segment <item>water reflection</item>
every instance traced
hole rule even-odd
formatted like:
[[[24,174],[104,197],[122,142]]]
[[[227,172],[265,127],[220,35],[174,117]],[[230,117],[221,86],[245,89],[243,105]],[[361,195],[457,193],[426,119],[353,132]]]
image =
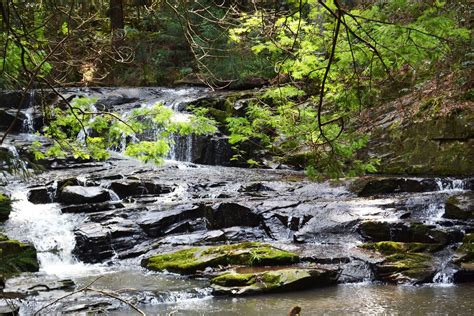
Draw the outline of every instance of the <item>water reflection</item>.
[[[357,315],[361,314],[368,315],[449,315],[453,314],[460,315],[474,315],[474,285],[460,285],[448,287],[421,286],[423,287],[379,285],[367,283],[359,283],[357,284],[346,284],[335,287],[318,289],[309,291],[243,298],[217,298],[184,302],[177,304],[163,304],[155,306],[150,306],[143,308],[149,315],[167,315],[172,312],[176,315],[217,315],[221,316],[242,315],[254,316],[259,315],[287,315],[288,310],[293,306],[297,305],[302,308],[302,315]],[[112,315],[125,315],[126,313],[117,312]]]

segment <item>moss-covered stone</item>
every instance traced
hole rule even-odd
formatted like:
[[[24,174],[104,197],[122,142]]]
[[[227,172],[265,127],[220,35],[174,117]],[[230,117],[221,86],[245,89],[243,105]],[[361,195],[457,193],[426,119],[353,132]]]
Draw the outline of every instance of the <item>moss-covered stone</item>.
[[[329,285],[336,282],[338,275],[338,270],[325,270],[310,268],[287,268],[283,269],[252,273],[245,273],[227,272],[211,279],[211,285],[214,294],[223,295],[246,295],[272,292],[302,290],[313,287],[317,287]]]
[[[201,247],[182,250],[173,253],[153,256],[142,260],[142,266],[148,269],[158,271],[162,271],[166,270],[172,272],[184,274],[192,274],[199,270],[203,270],[209,267],[213,268],[222,265],[264,266],[269,265],[283,265],[296,263],[300,260],[296,254],[278,249],[266,244],[255,242],[247,242],[238,244],[218,246],[214,247]]]
[[[39,270],[39,265],[38,263],[36,250],[31,244],[27,244],[14,240],[9,240],[4,237],[6,236],[0,236],[0,274],[7,275],[23,272],[35,272]]]
[[[10,198],[5,195],[0,193],[0,224],[8,219],[11,212],[12,211],[11,202]]]
[[[456,254],[455,262],[458,263],[474,263],[474,233],[470,233],[465,235],[462,245],[457,249]]]
[[[389,255],[397,253],[419,253],[426,252],[430,253],[435,252],[441,250],[443,246],[440,244],[418,243],[414,242],[412,243],[408,243],[388,241],[381,241],[383,242],[370,243],[364,244],[359,247],[366,249],[373,250],[385,255]]]
[[[435,269],[432,256],[430,254],[441,249],[443,245],[437,244],[415,243],[406,243],[387,241],[370,243],[359,246],[362,248],[376,251],[386,256],[383,262],[376,264],[375,271],[376,278],[385,282],[398,283],[410,282],[411,283],[419,283],[431,281],[436,269]]]

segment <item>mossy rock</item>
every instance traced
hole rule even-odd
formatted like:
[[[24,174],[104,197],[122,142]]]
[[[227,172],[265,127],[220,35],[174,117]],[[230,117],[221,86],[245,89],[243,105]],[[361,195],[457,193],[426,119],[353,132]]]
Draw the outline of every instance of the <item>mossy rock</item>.
[[[30,244],[26,244],[15,240],[9,240],[0,235],[0,274],[6,275],[10,275],[23,272],[34,272],[39,271],[39,266],[36,249]]]
[[[466,263],[474,263],[474,233],[470,233],[465,235],[462,245],[457,249],[456,254],[455,263],[459,264]]]
[[[386,256],[383,262],[376,264],[375,269],[375,277],[379,280],[392,283],[422,283],[431,281],[436,270],[430,253],[438,251],[442,249],[442,244],[412,243],[406,243],[387,241],[370,243],[359,246],[362,248],[376,251]]]
[[[4,222],[7,221],[12,210],[11,203],[12,203],[10,198],[5,195],[0,193],[0,223]]]
[[[367,243],[360,246],[360,247],[365,249],[372,250],[376,251],[384,255],[389,255],[399,253],[425,253],[423,252],[432,253],[440,250],[444,247],[440,244],[418,243],[417,242],[409,243],[398,242],[388,241],[381,241],[383,242]]]
[[[156,271],[168,271],[183,274],[192,274],[209,267],[212,268],[219,266],[231,265],[250,266],[283,265],[296,263],[300,260],[296,254],[278,249],[266,244],[255,242],[246,242],[244,243],[211,247],[199,247],[181,250],[173,253],[153,256],[142,260],[141,265],[148,269]]]
[[[246,273],[226,272],[211,279],[211,286],[215,295],[248,295],[275,292],[303,290],[315,287],[327,286],[336,282],[339,274],[337,270],[325,270],[313,268],[287,268],[283,269],[252,273]]]

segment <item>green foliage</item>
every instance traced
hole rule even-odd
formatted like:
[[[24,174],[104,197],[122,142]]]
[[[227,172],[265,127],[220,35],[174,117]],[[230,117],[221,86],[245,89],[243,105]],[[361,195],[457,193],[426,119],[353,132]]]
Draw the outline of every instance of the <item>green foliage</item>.
[[[198,109],[186,116],[184,120],[177,121],[172,110],[160,104],[132,110],[123,120],[118,114],[103,112],[97,112],[93,106],[95,99],[83,98],[77,98],[72,103],[70,108],[65,109],[57,108],[53,109],[50,122],[42,131],[42,135],[55,141],[44,154],[42,150],[42,145],[38,142],[33,142],[31,149],[36,159],[42,159],[46,157],[65,157],[71,154],[74,158],[104,160],[110,156],[109,149],[123,150],[125,154],[139,159],[146,162],[162,163],[170,148],[170,135],[174,133],[182,135],[196,134],[203,135],[215,133],[217,130],[215,121],[206,117],[206,110]]]
[[[416,79],[435,70],[437,64],[445,58],[453,46],[469,39],[470,31],[459,26],[453,13],[441,0],[430,4],[418,1],[402,0],[383,1],[365,8],[361,6],[344,14],[331,66],[325,85],[323,108],[319,114],[319,95],[332,48],[336,20],[328,10],[336,11],[333,1],[325,1],[326,8],[315,0],[293,1],[289,4],[295,13],[289,16],[283,14],[267,22],[264,11],[257,11],[250,15],[242,15],[240,25],[230,30],[228,37],[238,45],[249,45],[255,54],[269,58],[275,65],[278,72],[290,79],[292,83],[267,90],[258,101],[248,106],[245,116],[227,119],[228,129],[231,133],[230,142],[238,147],[235,159],[247,159],[241,148],[250,146],[284,159],[297,156],[304,157],[302,163],[309,176],[317,178],[327,174],[333,177],[345,175],[352,176],[376,171],[379,160],[359,161],[355,155],[368,143],[368,135],[358,135],[350,124],[350,120],[363,107],[372,106],[388,93],[398,94],[405,85],[415,83]],[[387,79],[393,79],[392,84],[387,85]],[[265,31],[271,27],[271,35]]]

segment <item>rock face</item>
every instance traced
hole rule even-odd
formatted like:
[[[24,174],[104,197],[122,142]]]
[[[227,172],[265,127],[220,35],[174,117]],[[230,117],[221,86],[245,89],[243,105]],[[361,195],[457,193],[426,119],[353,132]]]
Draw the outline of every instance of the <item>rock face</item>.
[[[214,295],[230,295],[235,296],[256,294],[273,292],[292,291],[303,290],[315,287],[320,287],[335,284],[338,277],[338,270],[324,270],[313,268],[286,268],[282,269],[272,270],[263,272],[245,273],[226,272],[211,279],[211,285]]]
[[[453,219],[458,219],[463,220],[474,219],[474,192],[469,192],[464,194],[453,196],[448,199],[445,206],[445,213],[442,217]]]
[[[239,244],[219,246],[207,248],[194,248],[182,250],[174,253],[153,256],[142,260],[142,266],[148,269],[158,271],[168,271],[183,274],[191,274],[210,268],[214,268],[220,266],[234,265],[255,266],[282,265],[294,264],[298,262],[299,258],[296,254],[275,248],[267,244],[263,244],[256,242],[248,242]]]
[[[142,195],[147,194],[163,194],[172,192],[175,189],[170,186],[157,184],[152,182],[140,181],[118,181],[110,183],[110,187],[121,199],[129,197]]]
[[[10,240],[4,236],[0,234],[0,274],[8,275],[23,272],[35,272],[39,270],[39,266],[37,258],[36,250],[33,246],[29,244],[25,244],[15,240]]]
[[[61,192],[59,198],[59,202],[66,204],[74,204],[97,203],[104,202],[110,200],[110,195],[108,191],[102,188],[98,187],[69,186],[66,186]]]

